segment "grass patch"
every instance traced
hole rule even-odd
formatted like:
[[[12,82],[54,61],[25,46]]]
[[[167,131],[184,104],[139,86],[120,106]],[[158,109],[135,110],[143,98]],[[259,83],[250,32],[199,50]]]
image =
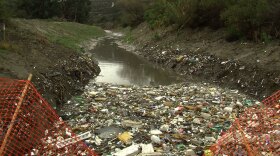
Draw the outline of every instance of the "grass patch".
[[[130,44],[132,44],[134,41],[135,40],[132,34],[132,28],[131,27],[127,27],[120,30],[120,31],[124,33],[124,37],[122,39],[123,42]]]
[[[2,53],[3,54],[10,52],[9,51],[2,49],[0,49],[0,57]]]
[[[82,50],[80,46],[83,42],[91,39],[101,37],[105,35],[105,32],[101,28],[94,26],[86,25],[77,23],[69,22],[58,22],[43,20],[30,20],[16,19],[12,21],[21,28],[26,29],[38,35],[41,35],[45,37],[52,42],[60,44],[64,46],[75,50],[81,52]]]

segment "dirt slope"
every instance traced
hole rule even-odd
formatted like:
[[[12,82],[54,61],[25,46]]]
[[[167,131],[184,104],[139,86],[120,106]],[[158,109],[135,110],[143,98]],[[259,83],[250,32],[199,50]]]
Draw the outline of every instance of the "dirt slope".
[[[38,89],[49,102],[54,105],[58,105],[58,106],[67,100],[73,95],[79,93],[81,89],[90,79],[99,74],[100,69],[96,63],[91,59],[87,57],[82,53],[77,52],[77,50],[73,48],[68,48],[64,45],[50,40],[46,35],[36,30],[46,22],[37,22],[37,25],[32,25],[32,27],[28,27],[15,21],[9,22],[7,33],[7,43],[1,43],[0,54],[0,76],[18,79],[26,79],[29,72],[34,75],[33,81]],[[27,24],[32,24],[34,21],[23,20]],[[55,28],[51,29],[55,31]]]
[[[142,24],[137,28],[130,32],[126,38],[127,41],[131,42],[138,47],[138,53],[152,61],[165,67],[170,68],[187,77],[200,77],[199,81],[210,81],[230,88],[239,89],[244,92],[261,100],[265,96],[269,95],[275,91],[280,89],[280,46],[279,41],[271,41],[268,43],[255,43],[247,41],[243,41],[229,42],[225,41],[225,34],[224,30],[220,30],[216,31],[207,29],[191,30],[183,30],[179,32],[175,32],[172,28],[154,30],[150,30],[146,24]]]

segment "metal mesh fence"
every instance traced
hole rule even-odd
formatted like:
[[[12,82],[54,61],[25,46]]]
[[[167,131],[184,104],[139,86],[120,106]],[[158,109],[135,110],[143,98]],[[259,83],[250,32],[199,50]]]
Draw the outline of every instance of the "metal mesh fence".
[[[94,151],[87,147],[80,137],[76,136],[66,124],[62,120],[53,109],[41,96],[30,81],[17,80],[13,80],[2,78],[0,78],[0,143],[1,147],[0,151],[0,155],[73,155],[96,155]],[[26,87],[26,93],[24,91]]]

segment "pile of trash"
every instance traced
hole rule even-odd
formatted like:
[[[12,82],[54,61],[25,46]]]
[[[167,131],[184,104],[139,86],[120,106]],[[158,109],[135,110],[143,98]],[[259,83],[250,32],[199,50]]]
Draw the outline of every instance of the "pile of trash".
[[[109,84],[98,84],[91,82],[85,88],[85,92],[80,96],[74,97],[63,107],[60,115],[73,129],[76,134],[81,134],[91,132],[92,135],[84,138],[85,143],[101,155],[112,155],[116,156],[135,155],[147,156],[164,155],[203,155],[204,151],[216,141],[231,125],[234,120],[234,116],[238,116],[247,107],[255,105],[260,105],[260,102],[252,99],[238,92],[237,90],[223,89],[206,83],[202,84],[195,84],[187,83],[154,87],[124,86]]]

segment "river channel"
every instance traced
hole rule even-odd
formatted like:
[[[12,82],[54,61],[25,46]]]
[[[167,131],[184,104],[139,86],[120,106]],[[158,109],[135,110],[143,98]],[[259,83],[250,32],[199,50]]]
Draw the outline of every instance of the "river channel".
[[[121,48],[115,43],[113,39],[105,39],[98,44],[92,52],[94,57],[99,63],[100,69],[101,67],[101,72],[99,76],[95,78],[95,82],[109,83],[121,85],[136,85],[140,86],[151,85],[168,85],[176,83],[179,83],[183,81],[182,77],[171,71],[165,70],[149,62],[143,58],[131,52],[126,51],[126,50]]]

